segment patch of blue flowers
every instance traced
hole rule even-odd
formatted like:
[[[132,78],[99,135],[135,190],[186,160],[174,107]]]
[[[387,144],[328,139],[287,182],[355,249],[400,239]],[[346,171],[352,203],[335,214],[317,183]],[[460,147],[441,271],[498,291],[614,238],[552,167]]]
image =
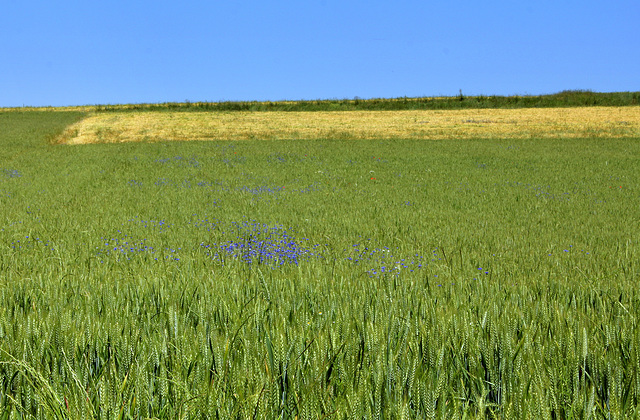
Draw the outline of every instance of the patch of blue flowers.
[[[548,185],[547,186],[533,185],[528,183],[516,182],[510,182],[506,181],[505,185],[510,187],[521,188],[528,190],[535,194],[536,197],[551,200],[557,200],[566,201],[570,200],[571,196],[568,192],[560,193],[562,194],[552,193],[548,190],[552,187]]]
[[[427,263],[423,257],[418,254],[408,258],[397,257],[388,247],[378,248],[370,248],[367,246],[355,243],[350,251],[351,256],[345,258],[354,264],[363,265],[370,267],[374,264],[374,268],[367,268],[367,272],[371,277],[383,275],[392,275],[397,276],[404,271],[413,272],[426,267]]]
[[[478,272],[479,270],[479,275],[483,275],[485,276],[490,275],[490,271],[488,271],[488,269],[481,267],[477,267]],[[473,280],[477,280],[477,277],[474,277]]]
[[[591,253],[590,252],[583,249],[581,249],[578,251],[572,246],[574,245],[570,245],[567,247],[562,249],[562,251],[559,251],[558,254],[559,255],[582,254],[586,256],[587,255],[591,255]],[[548,256],[552,256],[554,252],[550,252],[549,254],[548,252]]]
[[[292,192],[297,192],[301,194],[305,194],[320,190],[321,188],[321,184],[316,182],[317,183],[310,184],[309,186],[302,188],[290,190]]]
[[[249,187],[245,186],[238,188],[241,191],[247,192],[254,195],[271,194],[282,192],[285,188],[282,186],[269,186],[263,185],[265,186]]]
[[[24,223],[21,221],[15,221],[8,224],[1,228],[0,227],[0,232],[5,231],[5,229],[12,227],[16,225],[19,225]]]
[[[139,226],[145,228],[152,228],[160,231],[166,230],[172,226],[164,220],[145,220],[138,217],[133,218],[128,220],[128,222]]]
[[[16,251],[29,249],[30,250],[35,248],[33,247],[42,247],[51,251],[55,250],[53,246],[49,241],[43,240],[38,237],[29,236],[25,236],[23,240],[17,240],[11,243],[11,248]]]
[[[174,166],[182,166],[199,167],[200,165],[199,161],[194,157],[185,158],[181,156],[176,156],[171,158],[162,158],[154,160],[156,163],[173,165]]]
[[[267,157],[267,161],[277,163],[286,163],[288,158],[281,154],[272,154]]]
[[[113,256],[117,259],[123,258],[130,260],[132,256],[144,253],[154,254],[155,252],[153,247],[146,245],[146,239],[137,240],[126,235],[121,238],[114,238],[106,239],[102,236],[103,246],[101,247],[96,247],[97,254],[101,259],[101,264],[108,257]]]
[[[228,157],[221,158],[221,161],[229,167],[234,167],[238,164],[243,164],[247,161],[246,157],[242,156],[233,156],[233,157],[226,158]]]
[[[22,175],[18,170],[14,169],[6,169],[4,168],[0,170],[0,171],[5,177],[10,178],[15,178],[22,177]]]
[[[156,261],[161,260],[176,261],[180,261],[179,252],[181,248],[166,247],[157,249],[152,245],[147,242],[147,239],[139,239],[139,236],[128,234],[124,234],[122,230],[118,230],[116,235],[107,238],[101,237],[101,246],[96,246],[96,253],[102,263],[109,259],[114,259],[118,261],[130,260],[134,257],[145,256],[150,256]],[[127,229],[142,230],[152,230],[158,233],[164,232],[170,229],[171,225],[164,220],[145,220],[138,217],[135,217],[129,220],[127,224],[123,224]]]
[[[234,222],[231,227],[235,237],[220,243],[201,243],[200,245],[212,259],[223,264],[230,260],[238,260],[248,264],[264,265],[274,267],[289,264],[298,265],[301,261],[320,256],[315,252],[318,245],[310,246],[307,238],[297,239],[282,226],[271,226],[254,222]]]
[[[196,220],[192,222],[187,223],[197,228],[204,229],[208,231],[209,232],[216,229],[218,225],[218,222],[204,218],[205,219]],[[197,217],[197,214],[193,214],[192,217]],[[215,200],[214,203],[215,205]]]

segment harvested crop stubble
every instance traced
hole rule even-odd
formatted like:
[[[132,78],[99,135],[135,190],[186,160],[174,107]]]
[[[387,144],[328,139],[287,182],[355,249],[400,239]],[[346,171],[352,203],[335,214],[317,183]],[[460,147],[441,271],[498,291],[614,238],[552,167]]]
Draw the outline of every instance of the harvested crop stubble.
[[[640,137],[640,106],[621,107],[494,109],[395,111],[273,112],[147,112],[141,113],[121,112],[91,115],[68,129],[60,141],[70,144],[130,142],[176,140],[180,141],[195,140],[301,139],[339,138],[344,139],[405,138],[441,139],[452,138],[498,138],[591,137]]]

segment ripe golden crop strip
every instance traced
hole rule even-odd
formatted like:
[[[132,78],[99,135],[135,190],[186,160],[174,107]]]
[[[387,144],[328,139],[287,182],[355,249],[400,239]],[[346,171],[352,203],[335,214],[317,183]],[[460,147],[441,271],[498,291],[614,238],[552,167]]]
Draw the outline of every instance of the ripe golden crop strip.
[[[346,139],[403,138],[438,139],[473,138],[608,137],[640,137],[640,106],[617,107],[546,108],[397,111],[272,112],[123,112],[94,114],[69,128],[63,137],[68,144],[179,140],[304,139],[337,138]]]

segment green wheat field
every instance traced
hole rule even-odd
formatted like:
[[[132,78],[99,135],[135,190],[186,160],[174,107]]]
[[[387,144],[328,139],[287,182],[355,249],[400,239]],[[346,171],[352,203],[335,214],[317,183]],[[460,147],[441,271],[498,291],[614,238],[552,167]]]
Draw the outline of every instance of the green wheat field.
[[[405,140],[253,140],[54,145],[56,136],[85,115],[82,110],[10,110],[0,112],[0,419],[177,419],[521,419],[611,419],[640,417],[640,138],[568,138]]]

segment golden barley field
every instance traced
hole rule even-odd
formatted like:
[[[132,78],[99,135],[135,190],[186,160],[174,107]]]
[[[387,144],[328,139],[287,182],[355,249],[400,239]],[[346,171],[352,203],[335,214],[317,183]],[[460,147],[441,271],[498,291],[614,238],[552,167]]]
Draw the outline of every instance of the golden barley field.
[[[62,143],[73,144],[160,141],[278,139],[304,139],[337,138],[341,139],[406,138],[433,139],[480,138],[520,138],[633,137],[640,136],[640,106],[622,107],[535,108],[513,109],[418,110],[396,111],[259,112],[232,111],[228,112],[172,112],[162,111],[95,113],[68,128],[60,139]]]

